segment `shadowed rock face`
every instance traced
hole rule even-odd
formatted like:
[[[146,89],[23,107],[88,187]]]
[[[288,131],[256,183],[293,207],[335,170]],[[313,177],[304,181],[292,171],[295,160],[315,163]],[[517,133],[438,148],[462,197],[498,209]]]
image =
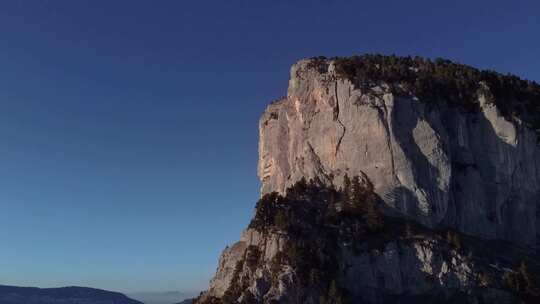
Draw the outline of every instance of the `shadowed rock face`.
[[[262,194],[276,191],[280,193],[303,177],[317,179],[328,185],[341,186],[344,174],[355,175],[366,174],[391,211],[414,219],[431,227],[451,227],[468,234],[489,238],[504,239],[520,244],[535,245],[538,226],[536,212],[540,189],[540,152],[536,134],[517,119],[510,121],[502,116],[494,104],[487,102],[484,94],[479,94],[477,100],[480,111],[471,112],[445,103],[394,95],[384,83],[362,91],[349,80],[336,77],[334,62],[329,60],[316,68],[306,59],[292,66],[287,97],[268,106],[260,121],[259,166],[258,172],[262,183]],[[484,93],[490,89],[484,85]]]

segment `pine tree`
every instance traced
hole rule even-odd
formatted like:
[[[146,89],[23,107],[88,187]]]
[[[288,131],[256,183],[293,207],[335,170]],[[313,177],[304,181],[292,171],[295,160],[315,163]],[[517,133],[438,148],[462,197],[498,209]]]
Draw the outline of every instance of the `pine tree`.
[[[240,303],[243,304],[255,304],[258,302],[253,294],[253,293],[248,290],[242,294],[242,299]]]
[[[344,298],[336,282],[336,280],[332,280],[328,291],[327,299],[326,303],[339,304],[344,304],[345,302]]]
[[[446,239],[447,243],[451,244],[452,242],[453,237],[451,232],[449,229],[447,232]]]
[[[332,280],[328,291],[328,295],[329,299],[333,300],[337,298],[339,296],[339,292],[336,281],[334,280]]]
[[[283,231],[287,230],[289,225],[289,222],[286,214],[284,210],[280,209],[276,212],[276,213],[274,217],[274,223],[277,228]]]
[[[366,220],[368,227],[369,231],[375,232],[379,231],[383,228],[384,222],[383,223],[383,218],[377,209],[375,205],[372,200],[368,200],[367,208],[366,213]]]
[[[360,184],[360,180],[358,176],[354,176],[352,180],[351,187],[350,201],[349,202],[351,209],[357,213],[362,213],[363,202],[364,198],[362,186]]]
[[[305,177],[303,177],[291,186],[286,189],[286,197],[290,199],[299,199],[306,194],[309,185]]]
[[[540,293],[536,285],[536,279],[533,274],[529,271],[527,263],[525,260],[522,260],[519,267],[517,272],[518,272],[520,276],[523,281],[523,285],[524,291],[528,294],[536,296],[538,296]]]
[[[447,234],[447,242],[452,245],[458,250],[462,249],[461,248],[461,240],[459,236],[459,234],[448,231]]]
[[[366,222],[370,231],[374,232],[378,231],[382,229],[384,225],[383,217],[381,213],[378,209],[378,199],[376,195],[372,192],[368,192],[365,198]]]
[[[406,238],[411,238],[413,235],[412,228],[410,222],[407,221],[405,229],[405,234]]]
[[[351,197],[351,181],[347,174],[345,174],[343,180],[343,190],[344,198],[345,202],[349,202],[349,201]]]
[[[456,249],[459,250],[461,249],[461,239],[458,233],[455,233],[453,238],[453,242],[452,242]]]

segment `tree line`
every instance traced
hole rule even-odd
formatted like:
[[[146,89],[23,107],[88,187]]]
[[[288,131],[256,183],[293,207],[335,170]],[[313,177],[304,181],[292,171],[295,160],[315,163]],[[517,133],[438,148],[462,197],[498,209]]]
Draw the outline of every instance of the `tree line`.
[[[266,194],[257,202],[255,214],[249,226],[260,230],[272,228],[293,233],[308,226],[317,226],[321,227],[338,223],[343,219],[351,219],[361,221],[365,224],[370,232],[380,231],[384,226],[384,219],[381,207],[381,199],[374,191],[372,183],[365,177],[354,176],[350,179],[348,175],[344,175],[343,186],[337,189],[333,185],[327,186],[313,180],[307,181],[303,178],[287,189],[284,195],[274,192]]]

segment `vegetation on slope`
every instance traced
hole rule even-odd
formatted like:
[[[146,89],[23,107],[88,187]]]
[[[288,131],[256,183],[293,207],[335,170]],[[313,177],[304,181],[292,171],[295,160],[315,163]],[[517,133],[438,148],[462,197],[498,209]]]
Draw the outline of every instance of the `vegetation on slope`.
[[[374,232],[383,229],[383,217],[379,208],[381,201],[373,190],[373,185],[367,180],[361,181],[357,175],[351,179],[345,174],[344,181],[344,187],[338,190],[333,187],[322,187],[312,180],[308,183],[304,178],[286,190],[286,196],[274,192],[264,195],[256,205],[256,212],[249,227],[262,231],[272,228],[286,232],[291,235],[301,235],[306,229],[318,226],[335,225],[346,219],[363,220],[367,230]]]

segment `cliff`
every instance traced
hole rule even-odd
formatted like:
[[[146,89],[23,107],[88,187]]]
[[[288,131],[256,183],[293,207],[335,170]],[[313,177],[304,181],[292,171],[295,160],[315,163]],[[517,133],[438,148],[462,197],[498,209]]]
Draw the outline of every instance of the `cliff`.
[[[502,116],[497,106],[489,101],[490,89],[487,84],[479,82],[477,98],[469,102],[479,110],[470,111],[450,103],[433,100],[422,100],[415,96],[401,96],[393,92],[387,83],[381,82],[362,90],[352,80],[336,76],[334,60],[319,63],[324,69],[314,68],[311,60],[303,60],[292,67],[287,98],[269,106],[260,121],[260,146],[259,175],[263,184],[262,194],[276,191],[280,193],[303,177],[319,179],[326,184],[340,185],[344,174],[351,176],[365,173],[374,184],[376,191],[390,208],[429,226],[446,225],[469,234],[485,237],[505,239],[521,243],[535,244],[538,226],[536,213],[540,190],[540,151],[535,131],[527,127],[519,117],[507,118]],[[515,100],[501,100],[500,104],[512,104]]]
[[[537,212],[540,201],[540,147],[538,143],[540,128],[540,87],[534,83],[441,60],[433,62],[419,58],[401,58],[390,56],[365,56],[349,58],[314,58],[300,61],[292,67],[287,96],[268,106],[260,121],[259,163],[258,170],[262,185],[260,201],[253,221],[238,243],[223,252],[215,279],[198,302],[251,303],[337,303],[341,301],[376,303],[409,303],[420,299],[430,302],[506,302],[534,298],[536,291],[529,272],[538,270],[537,242],[540,225]],[[365,194],[357,209],[347,207],[357,201],[350,197],[349,177],[358,176]],[[372,229],[373,216],[375,208],[385,220],[384,228]]]

